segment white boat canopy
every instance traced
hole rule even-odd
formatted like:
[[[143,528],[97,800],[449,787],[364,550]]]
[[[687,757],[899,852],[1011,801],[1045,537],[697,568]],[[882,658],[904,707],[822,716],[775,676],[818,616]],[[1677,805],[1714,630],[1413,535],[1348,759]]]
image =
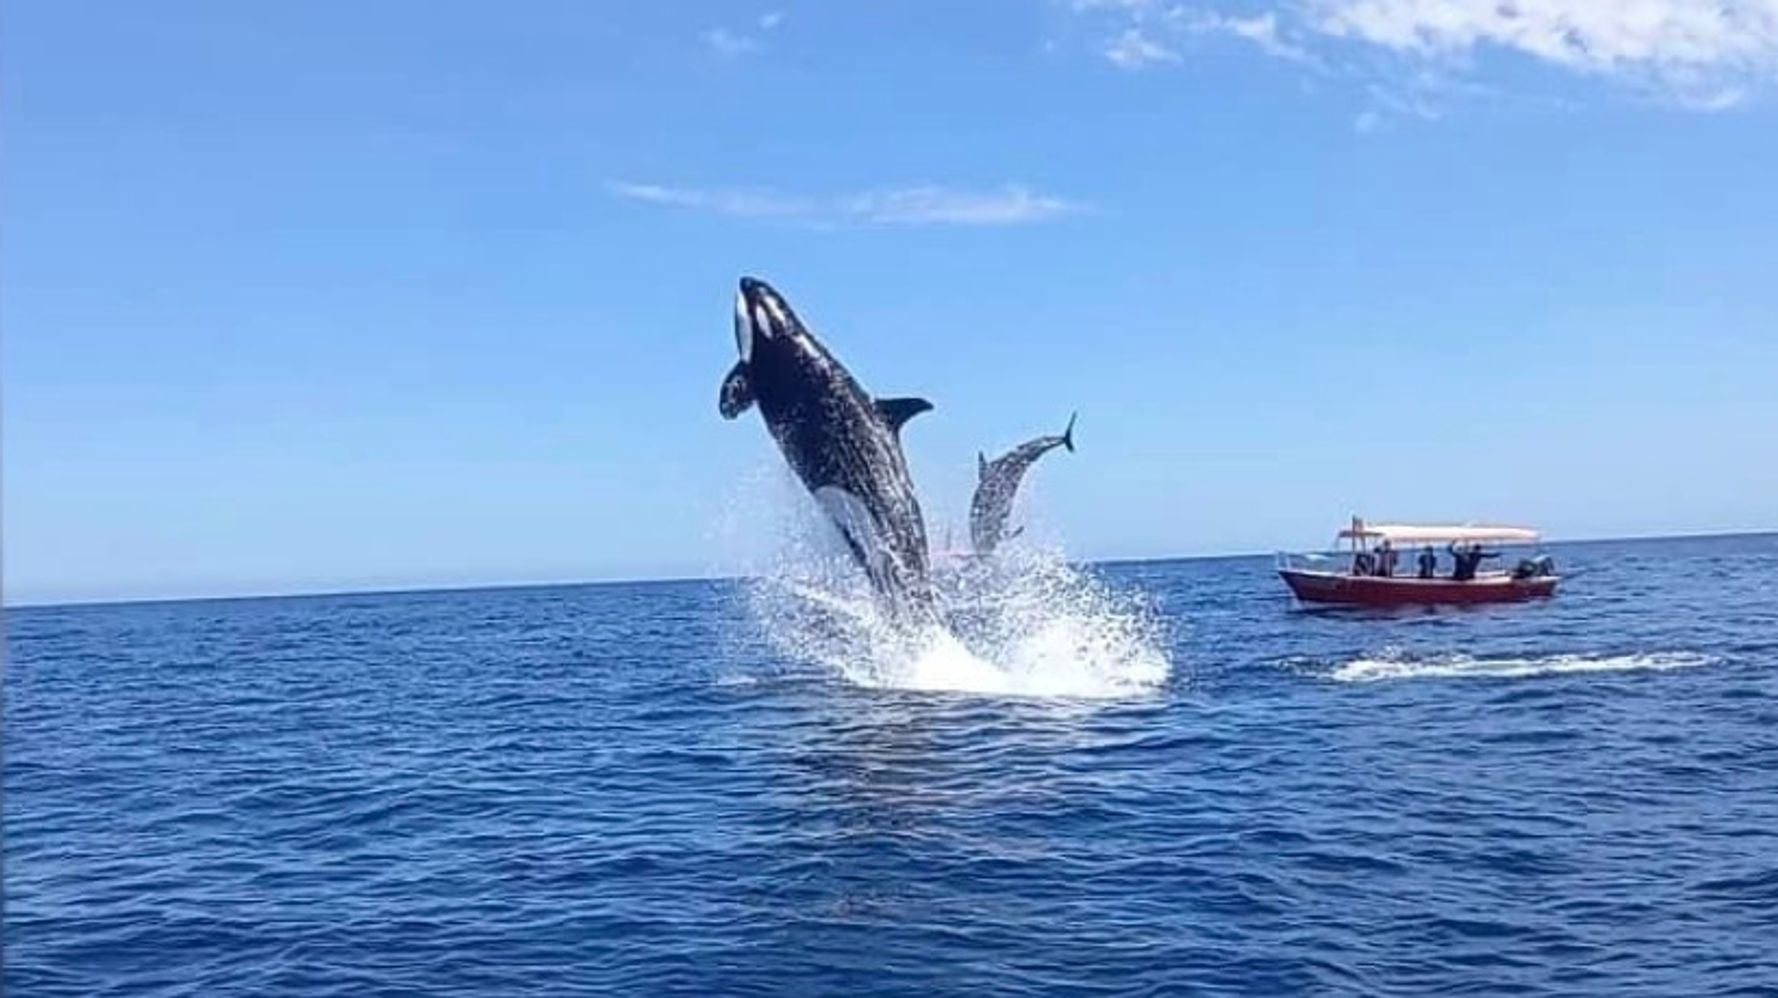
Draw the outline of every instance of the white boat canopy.
[[[1342,540],[1387,540],[1394,547],[1457,542],[1516,544],[1533,544],[1540,540],[1539,532],[1530,528],[1483,525],[1431,525],[1373,524],[1355,520],[1352,525],[1340,531],[1338,537]]]

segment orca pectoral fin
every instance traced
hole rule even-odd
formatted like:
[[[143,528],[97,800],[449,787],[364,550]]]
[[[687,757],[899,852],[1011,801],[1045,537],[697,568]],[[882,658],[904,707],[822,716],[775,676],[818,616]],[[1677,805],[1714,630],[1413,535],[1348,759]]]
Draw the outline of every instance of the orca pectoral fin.
[[[978,451],[978,480],[985,480],[988,475],[988,462],[984,453]]]
[[[754,402],[753,390],[749,380],[746,361],[739,361],[726,376],[722,384],[719,396],[719,410],[723,418],[732,420],[749,408]]]
[[[909,397],[882,399],[876,400],[875,405],[879,413],[893,430],[898,432],[903,425],[914,416],[933,408],[933,404],[924,398]]]
[[[857,564],[870,575],[872,565],[871,560],[860,543],[843,527],[835,526],[837,530]]]
[[[866,505],[859,498],[840,486],[827,485],[814,489],[814,497],[840,535],[856,561],[876,583],[881,577],[883,570],[881,564],[886,551],[878,538],[875,523]]]

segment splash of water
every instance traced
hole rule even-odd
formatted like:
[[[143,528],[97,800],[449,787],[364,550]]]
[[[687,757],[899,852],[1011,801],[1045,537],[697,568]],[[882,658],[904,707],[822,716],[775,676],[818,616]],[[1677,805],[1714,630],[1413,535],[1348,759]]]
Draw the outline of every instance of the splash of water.
[[[1355,660],[1344,664],[1330,673],[1333,680],[1344,682],[1370,682],[1393,679],[1490,677],[1513,678],[1554,674],[1688,668],[1710,664],[1713,660],[1710,656],[1686,652],[1656,652],[1606,656],[1564,654],[1519,658],[1477,658],[1461,655],[1441,656],[1423,659],[1406,656],[1388,656]]]
[[[942,558],[932,574],[944,625],[908,629],[893,622],[850,559],[835,549],[830,528],[807,515],[781,536],[782,545],[768,564],[755,571],[745,590],[751,615],[771,645],[787,657],[823,666],[846,680],[870,688],[962,692],[1001,696],[1108,698],[1139,696],[1160,688],[1171,671],[1159,618],[1136,595],[1115,592],[1088,572],[1068,564],[1059,551],[1016,547],[1001,550],[992,560]]]

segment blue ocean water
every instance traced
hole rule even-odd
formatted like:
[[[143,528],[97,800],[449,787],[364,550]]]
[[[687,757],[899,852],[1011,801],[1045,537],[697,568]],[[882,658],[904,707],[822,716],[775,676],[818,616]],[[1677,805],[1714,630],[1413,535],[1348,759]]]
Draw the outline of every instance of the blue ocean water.
[[[690,582],[27,609],[8,612],[5,736],[5,990],[8,995],[1043,994],[1753,995],[1778,989],[1778,536],[1556,546],[1573,579],[1556,599],[1535,605],[1393,613],[1307,610],[1290,602],[1264,558],[1157,562],[1090,568],[1104,594],[1138,599],[1153,656],[1101,662],[1085,677],[1051,644],[1004,683],[850,672],[783,632],[820,624],[785,616],[735,582]]]

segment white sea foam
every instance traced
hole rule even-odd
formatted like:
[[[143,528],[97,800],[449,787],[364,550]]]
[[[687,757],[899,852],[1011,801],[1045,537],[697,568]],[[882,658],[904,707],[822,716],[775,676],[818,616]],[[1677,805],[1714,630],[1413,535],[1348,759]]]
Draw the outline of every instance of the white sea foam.
[[[1372,682],[1386,680],[1422,678],[1465,678],[1478,677],[1511,678],[1555,674],[1646,670],[1665,670],[1703,666],[1715,661],[1710,656],[1688,652],[1651,652],[1616,655],[1557,654],[1544,656],[1480,658],[1458,655],[1418,658],[1405,655],[1358,659],[1344,664],[1331,673],[1331,678],[1343,682]]]
[[[1137,595],[1115,592],[1091,574],[1069,565],[1058,551],[1013,546],[990,560],[944,560],[932,573],[944,625],[907,628],[888,618],[862,575],[805,501],[791,507],[806,513],[786,525],[777,554],[753,572],[746,590],[752,617],[771,644],[788,657],[826,667],[849,682],[871,688],[962,692],[1000,696],[1106,698],[1139,696],[1157,689],[1170,673],[1162,626]]]

